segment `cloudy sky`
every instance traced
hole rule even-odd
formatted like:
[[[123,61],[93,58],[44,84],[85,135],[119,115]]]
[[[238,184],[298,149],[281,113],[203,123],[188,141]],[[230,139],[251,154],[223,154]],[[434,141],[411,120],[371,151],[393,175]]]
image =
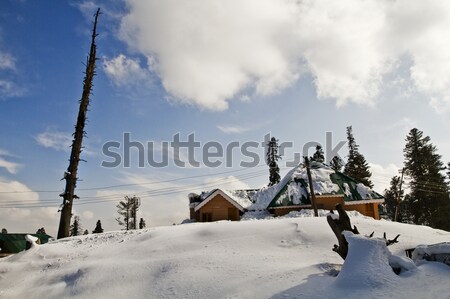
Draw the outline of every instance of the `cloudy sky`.
[[[75,214],[80,216],[83,227],[91,231],[99,218],[106,230],[117,230],[115,205],[126,195],[136,195],[142,198],[141,214],[150,226],[177,224],[188,217],[187,194],[216,187],[235,188],[259,187],[267,183],[268,171],[263,162],[264,150],[260,144],[269,133],[287,144],[281,165],[283,175],[289,168],[285,165],[307,145],[316,142],[332,149],[345,139],[345,127],[352,125],[357,143],[371,166],[376,191],[381,193],[402,166],[404,141],[407,132],[415,126],[429,136],[446,162],[450,160],[450,75],[450,1],[375,0],[329,0],[161,1],[3,1],[0,16],[0,195],[0,225],[12,232],[33,232],[43,225],[51,235],[55,235],[59,219],[58,209],[64,184],[60,179],[67,167],[71,140],[81,95],[84,66],[89,47],[93,15],[98,7],[102,9],[98,29],[98,61],[83,157],[88,162],[80,164],[78,190],[80,200],[75,203]],[[169,145],[178,137],[181,142],[188,141],[190,135],[200,144],[190,156],[185,148],[178,153]],[[140,142],[144,148],[140,168],[138,148],[131,148],[127,166],[123,154],[125,134],[131,142]],[[122,156],[116,167],[105,167],[104,162],[114,162],[115,157],[102,150],[109,141],[121,144],[108,150]],[[147,162],[151,158],[155,161],[169,160],[167,167],[156,167]],[[213,153],[208,161],[202,151],[206,148]],[[241,162],[254,162],[255,167],[242,167]],[[344,147],[338,153],[345,159],[348,150]],[[200,163],[187,163],[190,159]]]

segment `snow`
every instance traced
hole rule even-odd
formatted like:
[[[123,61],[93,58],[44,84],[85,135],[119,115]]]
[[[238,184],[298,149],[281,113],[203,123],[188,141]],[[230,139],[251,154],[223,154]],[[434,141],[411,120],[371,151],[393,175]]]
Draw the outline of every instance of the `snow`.
[[[244,208],[244,209],[249,207],[252,203],[248,197],[248,195],[246,191],[244,190],[221,190],[236,202],[242,207]]]
[[[341,271],[337,277],[335,283],[337,286],[351,288],[360,288],[383,287],[398,284],[399,277],[393,272],[389,263],[389,259],[391,254],[387,248],[384,240],[377,238],[368,238],[361,235],[355,235],[351,232],[345,230],[344,235],[349,244],[349,248],[347,257]]]
[[[363,199],[372,199],[371,194],[371,189],[364,185],[365,184],[359,183],[357,185],[357,190],[359,194],[360,194]]]
[[[400,233],[399,242],[385,249],[379,239],[367,239],[362,236],[349,237],[350,248],[347,262],[342,266],[343,261],[331,248],[337,241],[327,222],[325,217],[309,217],[305,214],[290,217],[236,222],[193,223],[125,232],[112,232],[68,238],[36,246],[29,250],[0,260],[0,298],[16,299],[25,298],[232,298],[373,298],[381,299],[413,298],[449,298],[450,267],[438,262],[426,262],[413,267],[397,276],[392,272],[389,263],[406,261],[404,250],[422,244],[433,244],[449,241],[450,233],[426,227],[375,220],[355,214],[350,215],[352,223],[357,226],[362,235],[375,231],[375,237],[381,237],[385,231],[389,239]],[[359,258],[364,251],[372,257],[366,260]]]
[[[442,260],[448,265],[450,265],[450,242],[443,242],[443,243],[427,245],[421,245],[417,246],[413,252],[412,257],[414,261],[422,262],[421,261],[426,258],[424,257],[435,255],[435,256],[442,255]]]
[[[31,235],[26,235],[25,238],[29,243],[31,243],[32,246],[34,246],[39,239],[38,238]]]

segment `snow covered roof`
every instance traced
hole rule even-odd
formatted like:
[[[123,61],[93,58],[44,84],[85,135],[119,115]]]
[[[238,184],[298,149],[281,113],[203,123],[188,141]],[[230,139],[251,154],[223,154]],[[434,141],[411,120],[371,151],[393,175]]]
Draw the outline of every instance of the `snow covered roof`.
[[[351,204],[375,202],[384,202],[383,196],[377,193],[368,187],[345,175],[339,172],[335,172],[334,170],[325,164],[313,161],[310,166],[314,192],[316,195],[327,196],[343,196],[346,204]],[[269,188],[262,189],[255,197],[255,202],[252,207],[257,209],[268,208],[272,208],[286,206],[302,206],[311,204],[309,187],[306,169],[303,164],[300,164],[294,168],[277,184]]]
[[[251,211],[264,210],[268,208],[300,206],[307,206],[311,205],[307,175],[306,169],[303,164],[299,164],[288,172],[279,183],[269,187],[264,187],[258,190],[227,190],[215,189],[209,192],[203,192],[200,196],[201,202],[192,204],[197,211],[215,196],[216,192],[221,191],[225,196],[224,197],[241,210],[247,209]],[[316,196],[343,196],[346,204],[354,204],[384,202],[383,196],[361,183],[339,172],[335,172],[332,168],[325,164],[312,161],[310,167],[314,191]]]
[[[233,191],[227,190],[215,189],[210,192],[205,194],[203,200],[199,204],[195,206],[195,211],[197,211],[215,197],[215,196],[220,194],[223,197],[242,212],[248,207],[252,204],[245,190],[237,190]]]

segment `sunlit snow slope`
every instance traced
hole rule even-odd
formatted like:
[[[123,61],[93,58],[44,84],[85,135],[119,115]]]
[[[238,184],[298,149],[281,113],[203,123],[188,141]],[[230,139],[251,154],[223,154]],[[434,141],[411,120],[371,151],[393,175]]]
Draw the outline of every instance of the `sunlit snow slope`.
[[[305,217],[234,222],[196,223],[126,232],[115,232],[70,238],[35,247],[28,251],[0,260],[0,298],[28,299],[61,298],[378,298],[450,298],[450,267],[439,263],[427,263],[392,279],[384,279],[377,283],[366,283],[337,282],[337,278],[332,276],[343,262],[331,249],[336,240],[324,217],[315,218]],[[404,256],[404,249],[418,245],[450,241],[450,233],[425,227],[374,220],[360,216],[350,218],[362,234],[368,234],[375,230],[375,237],[381,237],[384,231],[390,238],[400,233],[399,243],[388,248],[395,254]],[[367,263],[361,271],[370,276],[376,271],[387,271]],[[391,277],[392,273],[385,273],[386,277]],[[376,273],[379,278],[384,273]]]

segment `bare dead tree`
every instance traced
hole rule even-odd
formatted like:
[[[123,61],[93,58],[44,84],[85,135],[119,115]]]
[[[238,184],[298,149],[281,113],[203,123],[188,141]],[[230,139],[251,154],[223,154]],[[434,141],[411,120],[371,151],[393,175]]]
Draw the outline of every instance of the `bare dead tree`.
[[[327,221],[335,235],[338,241],[338,245],[334,244],[333,251],[337,252],[344,260],[347,256],[348,252],[348,243],[345,237],[342,233],[344,231],[350,231],[356,234],[360,234],[356,226],[352,227],[350,219],[348,215],[345,210],[341,204],[337,204],[336,207],[339,216],[327,215]],[[398,242],[397,238],[401,235],[397,235],[394,239],[390,240],[386,239],[386,232],[383,236],[387,246],[391,245]],[[367,237],[370,238],[374,235],[374,232],[373,232]],[[330,214],[335,214],[332,210]]]
[[[89,56],[87,60],[85,75],[82,94],[77,121],[75,128],[74,138],[72,142],[71,151],[68,168],[64,175],[66,183],[64,192],[59,196],[63,197],[63,202],[60,209],[61,213],[57,239],[69,237],[70,222],[72,215],[72,211],[73,199],[78,197],[75,193],[77,178],[78,165],[80,160],[80,156],[82,149],[82,141],[85,134],[84,128],[86,120],[86,116],[89,104],[89,99],[93,84],[93,79],[95,75],[96,55],[96,48],[95,39],[97,36],[96,29],[98,17],[100,13],[100,7],[94,15],[94,20],[90,50]]]

